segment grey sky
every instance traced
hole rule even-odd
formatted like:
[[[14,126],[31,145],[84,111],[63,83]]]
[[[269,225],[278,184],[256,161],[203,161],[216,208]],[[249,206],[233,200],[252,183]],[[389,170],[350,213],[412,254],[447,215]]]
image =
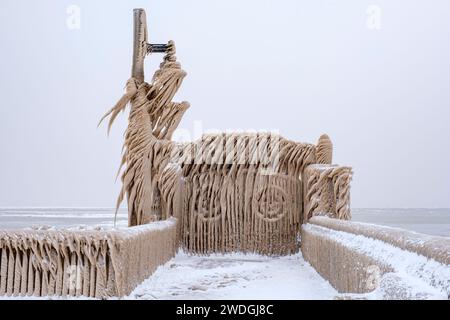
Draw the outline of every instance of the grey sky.
[[[341,1],[206,1],[97,1],[1,0],[0,5],[0,93],[0,206],[113,206],[120,184],[113,182],[119,161],[126,116],[121,116],[107,139],[105,127],[96,128],[99,118],[121,95],[130,71],[132,44],[132,8],[141,6],[147,10],[150,38],[154,42],[176,41],[179,60],[189,74],[176,98],[192,104],[179,127],[193,131],[195,121],[201,121],[203,129],[278,129],[285,138],[314,143],[322,132],[328,133],[335,145],[335,163],[354,166],[352,198],[354,207],[450,207],[450,44],[450,4],[449,0]],[[381,10],[381,30],[371,30],[366,26],[368,5],[377,5]],[[81,9],[81,29],[71,30],[67,26],[67,6],[74,4]],[[147,58],[146,73],[149,79],[161,56]]]

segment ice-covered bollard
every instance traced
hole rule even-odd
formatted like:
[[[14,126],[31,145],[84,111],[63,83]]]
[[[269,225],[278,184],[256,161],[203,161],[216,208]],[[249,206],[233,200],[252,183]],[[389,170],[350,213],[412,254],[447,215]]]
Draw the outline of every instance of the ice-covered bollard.
[[[352,176],[352,168],[336,165],[314,164],[306,167],[303,173],[302,178],[304,186],[304,191],[303,195],[304,207],[303,217],[305,222],[314,215],[324,215],[335,218],[347,220],[351,218],[350,203],[350,184]]]

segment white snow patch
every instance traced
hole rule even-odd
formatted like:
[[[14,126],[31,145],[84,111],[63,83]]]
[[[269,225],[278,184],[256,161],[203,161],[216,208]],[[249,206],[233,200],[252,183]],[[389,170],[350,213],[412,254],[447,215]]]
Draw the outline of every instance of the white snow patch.
[[[179,252],[176,257],[157,269],[154,274],[135,289],[126,299],[278,299],[332,299],[338,295],[337,291],[326,281],[305,261],[300,253],[291,256],[275,257],[270,257],[253,254],[234,253],[225,255],[215,254],[204,256],[189,255],[183,252]]]

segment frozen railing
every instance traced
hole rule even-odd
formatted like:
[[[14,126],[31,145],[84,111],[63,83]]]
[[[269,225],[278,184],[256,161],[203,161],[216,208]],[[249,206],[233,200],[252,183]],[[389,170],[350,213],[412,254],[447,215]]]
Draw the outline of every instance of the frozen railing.
[[[174,256],[178,246],[177,239],[177,220],[173,218],[167,220],[124,229],[114,229],[107,231],[32,230],[0,231],[0,295],[17,296],[80,296],[100,298],[105,298],[113,296],[123,296],[130,293],[136,286],[153,273],[156,268],[164,263]]]
[[[401,229],[363,223],[339,220],[326,217],[312,217],[308,224],[302,225],[301,238],[301,247],[304,258],[326,279],[341,293],[374,294],[376,299],[410,299],[441,298],[448,299],[450,295],[450,238],[441,237],[421,234]],[[371,297],[362,295],[358,297]]]

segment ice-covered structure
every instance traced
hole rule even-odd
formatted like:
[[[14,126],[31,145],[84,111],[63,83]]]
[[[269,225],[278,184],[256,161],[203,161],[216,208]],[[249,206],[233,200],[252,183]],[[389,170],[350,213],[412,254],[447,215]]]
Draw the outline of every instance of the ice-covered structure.
[[[160,265],[173,257],[178,248],[197,254],[240,251],[274,255],[287,255],[301,250],[306,260],[340,292],[359,294],[381,289],[383,298],[426,298],[433,289],[450,294],[450,239],[419,235],[410,232],[350,222],[350,194],[351,168],[332,164],[332,143],[328,135],[322,135],[316,144],[295,142],[270,133],[226,133],[205,135],[197,141],[181,144],[171,141],[172,135],[190,104],[171,102],[186,74],[176,59],[174,42],[163,45],[148,44],[145,11],[138,9],[134,10],[135,36],[132,76],[127,82],[125,94],[104,118],[110,117],[109,127],[120,112],[130,105],[129,122],[125,134],[124,151],[121,165],[123,186],[118,199],[117,206],[126,198],[128,206],[128,228],[106,231],[0,231],[0,295],[80,295],[101,298],[126,295]],[[371,241],[379,241],[386,245],[408,253],[413,253],[425,259],[420,263],[405,264],[399,272],[397,265],[389,261],[389,250],[374,256],[373,251],[358,245],[359,237]],[[145,56],[153,52],[165,52],[164,59],[150,83],[144,81],[143,65]],[[419,290],[408,287],[407,277],[416,277],[429,286]]]

